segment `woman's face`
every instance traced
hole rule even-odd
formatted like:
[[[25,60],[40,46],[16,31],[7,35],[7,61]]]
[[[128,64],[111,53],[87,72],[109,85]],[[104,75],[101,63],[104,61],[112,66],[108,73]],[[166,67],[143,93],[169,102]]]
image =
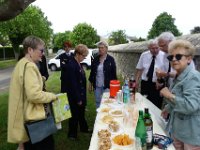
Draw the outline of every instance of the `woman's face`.
[[[82,54],[78,54],[77,52],[76,56],[77,54],[78,61],[79,63],[83,61],[87,56],[86,52],[84,55],[84,53]]]
[[[28,53],[29,53],[31,58],[33,62],[37,63],[37,62],[41,61],[44,50],[44,46],[42,45],[38,45],[36,49],[30,48],[29,46]]]
[[[106,55],[107,53],[107,47],[106,47],[103,45],[99,45],[98,47],[99,51],[99,55],[102,56]]]
[[[168,58],[171,64],[172,68],[174,68],[177,72],[177,74],[180,74],[188,65],[192,61],[192,57],[186,54],[186,50],[183,48],[180,47],[175,49],[169,54]]]

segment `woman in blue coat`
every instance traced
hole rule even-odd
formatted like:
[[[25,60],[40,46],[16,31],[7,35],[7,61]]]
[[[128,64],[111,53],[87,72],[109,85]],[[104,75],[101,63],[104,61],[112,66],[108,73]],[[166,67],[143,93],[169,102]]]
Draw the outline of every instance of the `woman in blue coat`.
[[[176,71],[176,76],[172,84],[169,89],[167,87],[163,88],[160,92],[165,98],[168,104],[165,107],[161,114],[165,119],[167,116],[170,112],[170,117],[167,128],[171,135],[174,140],[174,145],[177,150],[187,150],[200,149],[200,129],[199,131],[200,123],[200,98],[199,100],[200,94],[200,73],[192,68],[190,64],[195,53],[194,46],[190,42],[183,40],[175,40],[169,44],[169,48],[168,49],[169,53],[168,60],[170,61],[171,65]]]

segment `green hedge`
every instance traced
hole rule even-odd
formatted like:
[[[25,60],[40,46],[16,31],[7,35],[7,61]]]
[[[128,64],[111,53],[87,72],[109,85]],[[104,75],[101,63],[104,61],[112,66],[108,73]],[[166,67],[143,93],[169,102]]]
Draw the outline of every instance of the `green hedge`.
[[[0,60],[3,60],[4,58],[4,49],[5,51],[5,58],[6,60],[15,58],[14,51],[12,47],[0,47]],[[22,51],[22,49],[20,46],[20,51]]]
[[[0,59],[3,59],[4,57],[4,49],[5,51],[5,59],[8,59],[15,58],[14,51],[12,47],[0,47]]]

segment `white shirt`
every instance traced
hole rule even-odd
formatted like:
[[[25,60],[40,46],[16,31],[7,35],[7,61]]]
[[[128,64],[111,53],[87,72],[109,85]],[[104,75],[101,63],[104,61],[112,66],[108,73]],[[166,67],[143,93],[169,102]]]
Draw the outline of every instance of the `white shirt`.
[[[147,73],[149,69],[152,59],[152,55],[150,51],[149,50],[144,52],[143,52],[140,57],[138,63],[136,67],[136,69],[143,70],[142,74],[141,79],[146,81],[148,80],[147,75]],[[164,55],[165,53],[161,51],[159,51],[159,52],[156,56],[155,60],[154,71],[153,75],[152,82],[156,82],[157,79],[155,71],[157,70],[155,69],[157,69],[165,70],[164,66],[165,67],[164,63],[163,59],[164,61]]]

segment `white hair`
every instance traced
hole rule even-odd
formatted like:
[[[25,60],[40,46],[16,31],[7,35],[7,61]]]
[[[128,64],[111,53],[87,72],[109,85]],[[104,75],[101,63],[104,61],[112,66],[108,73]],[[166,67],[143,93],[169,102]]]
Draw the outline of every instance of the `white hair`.
[[[171,41],[175,40],[175,37],[171,32],[167,31],[169,32],[164,32],[159,35],[158,40],[158,41],[162,40],[167,41]]]
[[[158,39],[156,38],[154,39],[149,40],[148,45],[156,44],[157,46],[158,42]]]
[[[100,41],[97,43],[96,44],[98,48],[100,45],[103,45],[108,48],[109,45],[108,44],[106,41]]]

